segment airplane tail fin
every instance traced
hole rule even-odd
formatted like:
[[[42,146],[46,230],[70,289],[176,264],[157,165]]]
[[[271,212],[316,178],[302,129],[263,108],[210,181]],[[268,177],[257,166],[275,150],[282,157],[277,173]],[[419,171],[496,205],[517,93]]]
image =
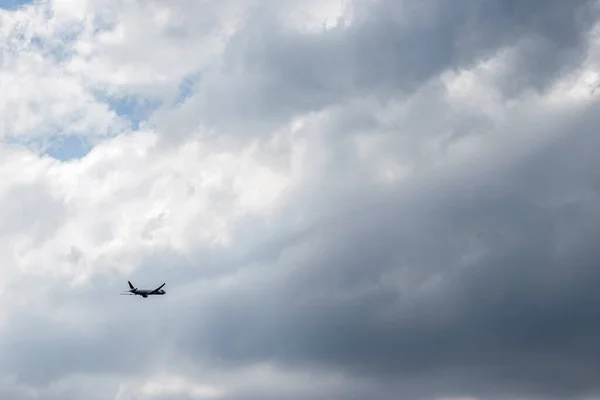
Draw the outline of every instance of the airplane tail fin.
[[[131,282],[129,281],[128,280],[128,284],[130,288],[131,289],[133,289],[131,290],[135,289]]]

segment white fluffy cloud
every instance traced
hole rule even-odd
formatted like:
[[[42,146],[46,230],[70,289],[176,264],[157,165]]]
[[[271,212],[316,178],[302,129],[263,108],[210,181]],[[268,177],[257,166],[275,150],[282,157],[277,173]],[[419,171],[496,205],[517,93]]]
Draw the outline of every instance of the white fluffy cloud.
[[[497,0],[475,9],[471,0],[459,0],[450,11],[444,1],[227,1],[47,0],[0,12],[0,260],[0,397],[20,399],[246,399],[415,398],[571,397],[600,392],[594,377],[579,374],[599,366],[580,349],[597,349],[598,324],[585,325],[598,309],[593,297],[599,281],[595,240],[600,238],[600,181],[597,174],[598,70],[597,6],[590,1],[532,1],[525,6]],[[166,297],[143,299],[118,296],[129,280],[144,288],[166,283]],[[70,136],[84,137],[92,148],[87,154],[61,141]],[[64,157],[48,154],[47,148],[62,147]]]

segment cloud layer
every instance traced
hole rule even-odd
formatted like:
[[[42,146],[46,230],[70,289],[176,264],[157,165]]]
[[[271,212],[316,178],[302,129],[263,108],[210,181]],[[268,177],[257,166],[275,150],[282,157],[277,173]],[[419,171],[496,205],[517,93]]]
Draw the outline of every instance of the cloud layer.
[[[598,4],[591,1],[441,1],[435,0],[217,1],[45,1],[0,9],[0,178],[0,257],[0,397],[15,399],[303,399],[581,399],[600,395],[599,371],[600,261],[600,176],[597,84],[599,75]],[[147,299],[119,296],[130,279],[137,287],[151,288],[166,282],[167,296]]]

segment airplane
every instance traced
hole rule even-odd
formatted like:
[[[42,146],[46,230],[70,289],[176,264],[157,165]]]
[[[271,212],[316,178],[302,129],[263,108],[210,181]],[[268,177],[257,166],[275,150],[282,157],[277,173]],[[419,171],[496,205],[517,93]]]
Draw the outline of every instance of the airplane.
[[[122,293],[120,294],[125,295],[139,295],[143,297],[143,298],[147,298],[150,295],[163,295],[167,293],[161,288],[166,284],[164,283],[160,286],[157,288],[152,290],[142,289],[135,288],[129,280],[128,282],[130,289],[128,292]]]

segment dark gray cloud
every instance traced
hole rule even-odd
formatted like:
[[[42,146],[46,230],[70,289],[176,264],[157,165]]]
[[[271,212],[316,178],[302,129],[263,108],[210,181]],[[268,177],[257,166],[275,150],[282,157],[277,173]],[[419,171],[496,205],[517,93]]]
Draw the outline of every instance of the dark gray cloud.
[[[268,2],[262,7],[257,7],[230,42],[222,62],[204,74],[198,85],[198,95],[191,97],[183,108],[185,120],[199,122],[220,128],[225,132],[264,132],[295,115],[318,110],[354,97],[375,96],[383,100],[412,93],[428,80],[447,70],[470,67],[505,49],[511,49],[505,72],[499,78],[498,89],[510,98],[530,89],[542,91],[565,72],[577,67],[585,57],[589,32],[599,15],[594,1],[586,0],[567,2],[558,0],[525,2],[504,0],[496,0],[484,2],[469,0],[449,2],[440,0],[410,1],[377,0],[350,3],[354,18],[352,24],[317,33],[300,31],[286,26],[276,8]],[[185,131],[188,126],[172,129]]]
[[[549,145],[531,155],[512,158],[491,171],[483,168],[489,162],[482,159],[473,172],[451,170],[439,176],[394,190],[372,193],[350,209],[338,203],[339,216],[316,222],[309,236],[286,249],[276,263],[268,264],[204,303],[198,327],[187,331],[182,324],[180,346],[188,353],[193,347],[199,358],[209,357],[215,364],[231,367],[269,360],[285,367],[326,367],[377,380],[382,386],[398,389],[393,382],[402,382],[409,398],[436,395],[478,395],[491,398],[504,397],[575,398],[600,392],[595,376],[600,366],[597,360],[600,307],[598,262],[600,257],[596,243],[600,239],[599,166],[593,151],[600,143],[595,131],[597,107],[591,109]],[[324,188],[325,202],[336,188]],[[355,198],[362,195],[364,187],[356,186]]]

